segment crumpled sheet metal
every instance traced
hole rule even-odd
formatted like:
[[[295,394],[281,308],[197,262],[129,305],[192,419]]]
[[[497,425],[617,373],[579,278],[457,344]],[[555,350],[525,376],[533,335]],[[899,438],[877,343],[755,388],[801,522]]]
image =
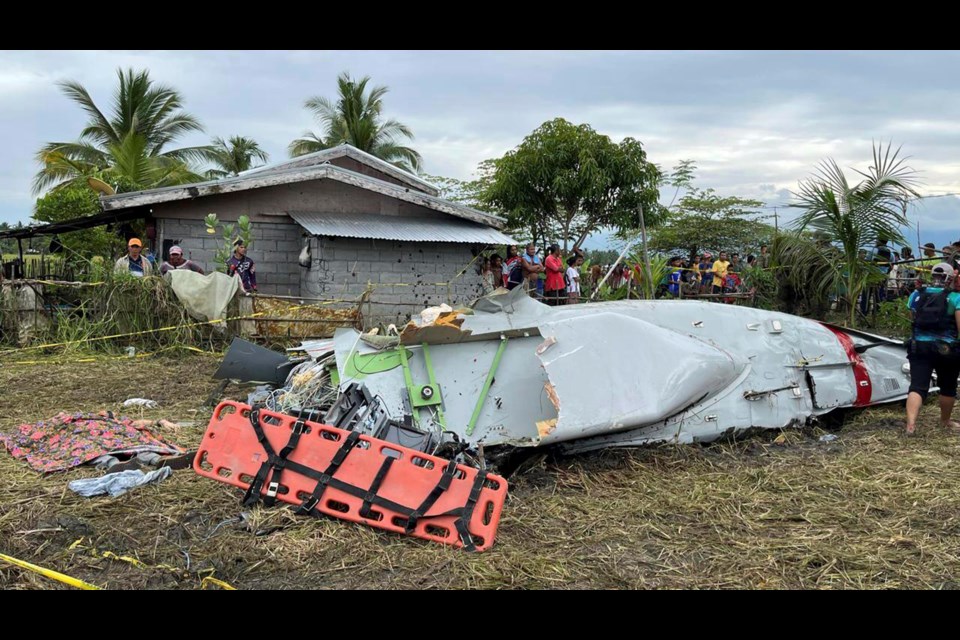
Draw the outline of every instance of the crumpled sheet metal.
[[[431,344],[438,344],[462,342],[471,335],[469,331],[465,332],[461,328],[465,318],[460,311],[452,310],[440,313],[432,323],[424,325],[419,325],[411,321],[402,330],[400,336],[401,344],[410,345],[426,343]]]
[[[556,428],[543,437],[542,444],[612,432],[661,421],[728,385],[739,373],[737,364],[729,354],[703,342],[638,319],[611,313],[600,313],[543,323],[539,326],[548,341],[556,340],[538,355],[545,369],[559,406],[559,417]]]
[[[842,339],[818,322],[786,314],[736,306],[694,301],[624,301],[551,308],[534,301],[518,289],[511,292],[497,292],[477,302],[454,334],[462,341],[434,344],[418,333],[418,342],[428,342],[449,429],[471,444],[527,446],[556,443],[568,452],[660,442],[708,442],[738,429],[793,427],[840,407],[903,400],[910,379],[902,370],[906,353],[903,344],[851,331]],[[362,378],[370,393],[384,398],[392,419],[403,419],[406,388],[401,367]],[[466,427],[497,348],[503,338],[509,340],[472,435],[466,435]],[[354,332],[336,338],[338,367],[352,351],[369,352]],[[870,346],[858,355],[871,380],[855,380],[844,340],[853,347]],[[419,345],[410,344],[410,365],[416,385],[427,381]]]
[[[556,419],[557,413],[544,388],[547,377],[535,354],[539,336],[509,341],[504,351],[492,386],[482,407],[476,428],[470,436],[466,436],[466,429],[499,345],[499,340],[430,345],[429,349],[437,382],[440,387],[447,429],[470,441],[487,445],[509,443],[518,446],[535,446],[540,440],[536,423]],[[340,330],[335,337],[335,350],[342,390],[353,381],[362,382],[372,396],[379,397],[391,418],[401,421],[409,404],[402,366],[352,379],[345,365],[354,352],[361,354],[384,353],[364,344],[355,330]],[[411,374],[415,384],[425,384],[428,379],[422,346],[406,346]],[[424,410],[419,413],[423,428],[441,430],[431,412]]]

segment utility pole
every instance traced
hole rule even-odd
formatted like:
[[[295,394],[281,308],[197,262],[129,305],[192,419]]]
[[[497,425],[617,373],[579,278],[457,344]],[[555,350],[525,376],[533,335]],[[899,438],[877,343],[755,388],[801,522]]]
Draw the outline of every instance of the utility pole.
[[[652,271],[647,246],[647,239],[642,201],[640,202],[638,208],[642,242],[642,250],[645,267],[645,274],[646,284],[650,285],[651,296],[655,290],[652,281]]]

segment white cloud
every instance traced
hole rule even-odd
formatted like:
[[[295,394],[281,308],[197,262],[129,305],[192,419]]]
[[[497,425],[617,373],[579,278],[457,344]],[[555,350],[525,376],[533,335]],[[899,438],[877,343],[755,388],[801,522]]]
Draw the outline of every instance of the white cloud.
[[[86,116],[56,89],[55,81],[72,78],[88,87],[98,104],[109,104],[119,67],[149,68],[155,81],[174,86],[186,97],[186,109],[206,124],[207,132],[185,138],[183,144],[202,144],[214,136],[242,135],[255,138],[277,161],[286,158],[288,142],[317,126],[301,105],[309,95],[334,96],[337,73],[345,71],[391,89],[385,99],[387,114],[412,126],[427,172],[469,180],[480,161],[504,154],[544,121],[557,117],[588,123],[617,141],[629,135],[645,143],[649,159],[667,170],[684,158],[697,161],[697,186],[772,203],[786,203],[799,181],[811,175],[819,161],[832,156],[842,167],[867,167],[873,141],[901,144],[911,166],[920,172],[923,193],[960,193],[960,130],[955,115],[960,105],[960,86],[946,81],[943,70],[957,67],[960,57],[956,52],[688,52],[263,51],[11,51],[0,53],[0,139],[5,140],[0,162],[0,220],[23,220],[34,200],[29,193],[36,149],[46,141],[76,138]],[[923,229],[948,231],[960,227],[960,203],[949,197],[925,201],[915,212]]]

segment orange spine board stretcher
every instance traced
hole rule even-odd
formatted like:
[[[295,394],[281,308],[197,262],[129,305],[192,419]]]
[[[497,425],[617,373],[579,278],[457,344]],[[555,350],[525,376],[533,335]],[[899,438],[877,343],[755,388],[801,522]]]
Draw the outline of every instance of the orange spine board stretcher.
[[[300,513],[319,513],[478,552],[492,547],[507,492],[507,481],[499,476],[372,437],[266,410],[254,410],[246,404],[224,401],[215,410],[192,466],[197,474],[239,487],[263,495],[265,504],[272,504],[274,499],[300,506]],[[277,468],[268,464],[287,448],[278,478]],[[260,425],[260,435],[252,424],[255,419]],[[299,437],[291,438],[294,432],[300,430]],[[271,451],[258,438],[263,437]]]

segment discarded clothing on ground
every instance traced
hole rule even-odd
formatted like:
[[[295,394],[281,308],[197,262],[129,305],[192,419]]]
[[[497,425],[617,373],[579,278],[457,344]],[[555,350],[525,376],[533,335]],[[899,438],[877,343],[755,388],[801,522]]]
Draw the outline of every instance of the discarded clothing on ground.
[[[157,401],[152,400],[144,398],[132,398],[125,400],[122,404],[123,407],[141,406],[147,408],[156,408],[158,405]]]
[[[32,424],[21,424],[10,433],[0,433],[0,439],[14,457],[25,459],[32,468],[41,472],[51,472],[60,471],[84,464],[106,454],[133,454],[150,451],[160,454],[182,454],[183,449],[164,440],[150,431],[153,421],[116,417],[110,412],[69,414],[64,412],[48,420]]]
[[[128,470],[99,477],[75,480],[68,483],[68,488],[82,496],[89,497],[105,494],[115,497],[122,495],[131,489],[154,482],[158,482],[169,477],[174,472],[168,466],[145,473],[140,470]]]

